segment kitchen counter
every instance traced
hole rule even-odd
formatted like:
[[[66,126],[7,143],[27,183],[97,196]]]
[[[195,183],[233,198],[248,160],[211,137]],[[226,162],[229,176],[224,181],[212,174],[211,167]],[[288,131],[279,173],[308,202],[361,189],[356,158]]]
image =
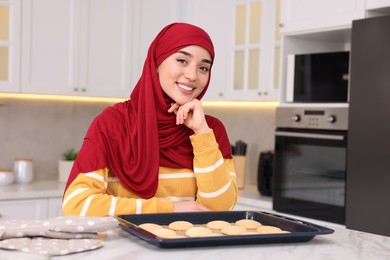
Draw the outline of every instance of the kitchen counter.
[[[0,187],[0,200],[19,199],[30,199],[52,197],[57,197],[59,198],[63,196],[64,188],[66,183],[59,182],[55,180],[51,180],[47,181],[36,181],[29,184],[14,184]]]
[[[267,244],[236,246],[202,247],[170,249],[159,248],[137,238],[119,229],[102,234],[101,238],[105,244],[103,248],[93,251],[78,254],[59,257],[53,257],[53,259],[63,260],[80,259],[86,260],[91,259],[151,259],[230,259],[286,259],[290,260],[299,259],[309,259],[313,260],[320,259],[332,259],[355,260],[362,259],[366,260],[385,259],[390,259],[390,238],[388,237],[344,229],[337,229],[334,234],[317,236],[310,241],[301,243]]]
[[[341,225],[310,220],[299,217],[294,217],[328,227],[335,230],[334,234],[316,236],[311,241],[300,243],[265,244],[236,246],[202,247],[171,249],[159,248],[137,238],[118,228],[111,231],[99,234],[105,244],[103,248],[88,252],[52,258],[60,260],[85,259],[128,259],[132,258],[143,259],[229,259],[237,258],[254,259],[287,259],[291,260],[298,259],[344,259],[368,259],[372,260],[379,259],[390,259],[390,237],[376,235],[368,233],[350,230]],[[35,196],[62,195],[64,183],[49,182],[39,182],[21,187],[12,187],[17,185],[0,188],[0,199],[11,198],[19,198],[26,199],[25,195]],[[261,196],[257,191],[255,186],[248,186],[239,191],[238,210],[245,208],[272,212],[272,198]],[[9,256],[13,260],[19,253],[0,251],[3,257]],[[31,258],[35,259],[45,259],[43,258]],[[19,194],[9,194],[14,192]],[[29,259],[24,257],[19,259]],[[2,193],[6,190],[7,194]]]

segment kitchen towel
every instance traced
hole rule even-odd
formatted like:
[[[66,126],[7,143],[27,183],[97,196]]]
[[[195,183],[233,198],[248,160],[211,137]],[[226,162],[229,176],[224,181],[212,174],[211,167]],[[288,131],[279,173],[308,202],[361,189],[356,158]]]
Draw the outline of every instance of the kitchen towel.
[[[118,220],[112,217],[93,217],[71,216],[65,216],[42,220],[12,220],[0,221],[0,249],[15,250],[38,254],[43,254],[52,256],[57,255],[63,255],[97,249],[103,246],[102,241],[98,240],[98,232],[102,232],[110,230],[118,226]]]

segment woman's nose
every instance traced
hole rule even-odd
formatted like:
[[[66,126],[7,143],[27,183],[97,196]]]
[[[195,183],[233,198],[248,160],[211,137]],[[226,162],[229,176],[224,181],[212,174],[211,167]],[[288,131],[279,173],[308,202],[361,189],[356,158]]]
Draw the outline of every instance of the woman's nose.
[[[184,74],[185,78],[186,78],[192,81],[196,80],[197,76],[196,72],[196,68],[192,66],[187,66],[186,70],[185,71],[185,76]]]

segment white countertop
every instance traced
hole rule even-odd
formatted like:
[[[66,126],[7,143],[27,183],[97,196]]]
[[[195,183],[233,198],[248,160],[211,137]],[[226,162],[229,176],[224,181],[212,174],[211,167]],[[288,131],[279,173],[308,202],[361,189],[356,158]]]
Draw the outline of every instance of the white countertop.
[[[270,260],[275,259],[301,260],[306,259],[316,260],[319,259],[328,260],[333,259],[354,260],[365,259],[363,260],[390,259],[390,238],[376,235],[343,229],[337,229],[334,234],[317,236],[310,241],[301,243],[262,244],[252,245],[245,245],[209,247],[202,247],[167,249],[157,247],[150,244],[124,232],[119,229],[107,233],[102,236],[105,246],[98,250],[67,256],[52,258],[67,260],[76,259],[91,260],[102,259],[180,259],[264,259]]]
[[[25,199],[45,198],[49,198],[62,197],[64,191],[65,183],[59,182],[55,180],[51,180],[47,181],[36,181],[29,184],[14,184],[6,186],[0,186],[0,200]]]
[[[137,238],[118,228],[112,231],[102,233],[100,237],[104,241],[105,247],[94,251],[53,258],[51,259],[94,259],[129,259],[133,258],[140,259],[230,259],[238,258],[247,259],[286,259],[290,260],[299,259],[327,259],[354,259],[368,259],[372,260],[379,259],[390,259],[390,237],[376,235],[368,233],[350,230],[340,225],[318,221],[313,221],[299,217],[294,217],[328,227],[335,230],[334,234],[316,236],[311,241],[300,243],[287,243],[208,247],[200,247],[173,249],[159,248]],[[0,199],[26,199],[26,196],[62,196],[63,188],[65,184],[54,181],[32,183],[31,185],[0,187]],[[272,211],[272,198],[264,197],[259,194],[255,186],[247,186],[244,190],[240,190],[238,202],[240,208],[248,208],[252,207],[266,211]],[[10,254],[11,259],[17,259],[15,254]]]

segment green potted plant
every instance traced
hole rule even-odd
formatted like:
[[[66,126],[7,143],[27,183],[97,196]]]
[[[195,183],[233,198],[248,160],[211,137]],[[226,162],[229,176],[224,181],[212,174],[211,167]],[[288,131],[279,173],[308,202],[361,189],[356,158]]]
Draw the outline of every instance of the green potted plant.
[[[62,154],[63,158],[61,161],[60,159],[58,165],[59,177],[59,181],[62,182],[67,182],[68,178],[68,177],[73,166],[74,161],[76,158],[78,154],[78,152],[72,148],[70,149],[69,149],[64,153]]]

